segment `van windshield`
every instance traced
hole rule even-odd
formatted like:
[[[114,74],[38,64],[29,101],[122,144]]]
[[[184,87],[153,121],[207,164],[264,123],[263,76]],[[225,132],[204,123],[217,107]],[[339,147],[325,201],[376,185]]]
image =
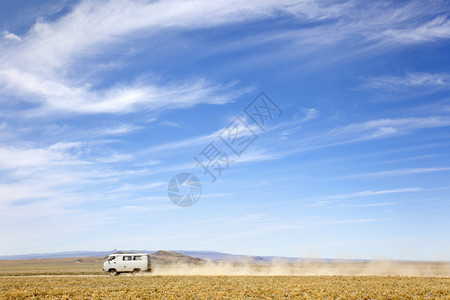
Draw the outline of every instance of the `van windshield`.
[[[109,258],[108,256],[108,261],[114,260],[115,258],[115,256],[110,256]]]

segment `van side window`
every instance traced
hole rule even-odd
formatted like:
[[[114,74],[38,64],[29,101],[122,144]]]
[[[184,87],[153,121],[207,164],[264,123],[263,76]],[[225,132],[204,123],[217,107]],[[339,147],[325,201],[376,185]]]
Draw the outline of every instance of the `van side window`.
[[[142,260],[142,256],[133,256],[133,260],[137,260],[135,261],[140,260],[138,261]]]
[[[130,256],[123,256],[123,260],[126,261],[131,261],[132,259],[132,257]]]

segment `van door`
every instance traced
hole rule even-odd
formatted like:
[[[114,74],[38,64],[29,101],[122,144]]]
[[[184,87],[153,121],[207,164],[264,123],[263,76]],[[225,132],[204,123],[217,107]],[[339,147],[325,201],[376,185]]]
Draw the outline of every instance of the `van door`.
[[[106,267],[105,266],[105,271],[108,271],[110,269],[116,269],[116,271],[118,270],[117,267],[118,257],[114,256],[110,255],[105,263]]]
[[[133,271],[134,267],[133,268],[132,256],[124,255],[123,258],[121,271],[126,271],[124,272]]]
[[[135,269],[139,269],[141,271],[145,271],[146,269],[146,262],[142,259],[145,257],[141,255],[137,255],[133,256],[133,270]]]

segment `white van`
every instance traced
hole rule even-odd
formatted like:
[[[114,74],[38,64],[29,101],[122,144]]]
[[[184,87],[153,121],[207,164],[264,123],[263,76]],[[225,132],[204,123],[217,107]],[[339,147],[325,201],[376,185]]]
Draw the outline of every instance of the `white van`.
[[[113,254],[109,255],[107,259],[103,265],[103,270],[111,275],[118,275],[119,273],[126,272],[140,273],[142,271],[151,272],[151,265],[150,256],[145,253],[137,253],[135,254]]]

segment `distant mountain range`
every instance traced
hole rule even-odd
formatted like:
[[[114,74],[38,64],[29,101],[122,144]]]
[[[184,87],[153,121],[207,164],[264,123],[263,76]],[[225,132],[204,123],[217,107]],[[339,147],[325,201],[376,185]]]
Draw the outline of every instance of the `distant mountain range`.
[[[109,251],[74,251],[66,252],[46,253],[42,253],[18,255],[6,255],[0,256],[0,260],[14,260],[37,259],[53,259],[62,258],[85,257],[103,257],[113,253],[122,252],[132,252],[136,253],[139,252],[152,254],[153,259],[158,259],[159,256],[163,257],[166,254],[170,252],[172,256],[175,253],[186,255],[195,258],[206,260],[210,260],[218,262],[242,262],[260,264],[269,263],[274,260],[285,262],[297,262],[304,259],[289,257],[265,256],[255,256],[232,254],[213,251],[194,251],[178,250],[166,251],[162,250],[158,251],[152,250],[120,250],[114,249]],[[321,259],[316,259],[319,261],[332,261],[328,259],[325,260]],[[311,259],[307,260],[311,262]]]
[[[46,259],[61,258],[84,257],[101,257],[109,255],[109,254],[117,252],[119,250],[113,250],[111,251],[73,251],[67,252],[45,253],[24,254],[22,255],[6,255],[0,256],[0,260],[14,260],[35,259]]]

